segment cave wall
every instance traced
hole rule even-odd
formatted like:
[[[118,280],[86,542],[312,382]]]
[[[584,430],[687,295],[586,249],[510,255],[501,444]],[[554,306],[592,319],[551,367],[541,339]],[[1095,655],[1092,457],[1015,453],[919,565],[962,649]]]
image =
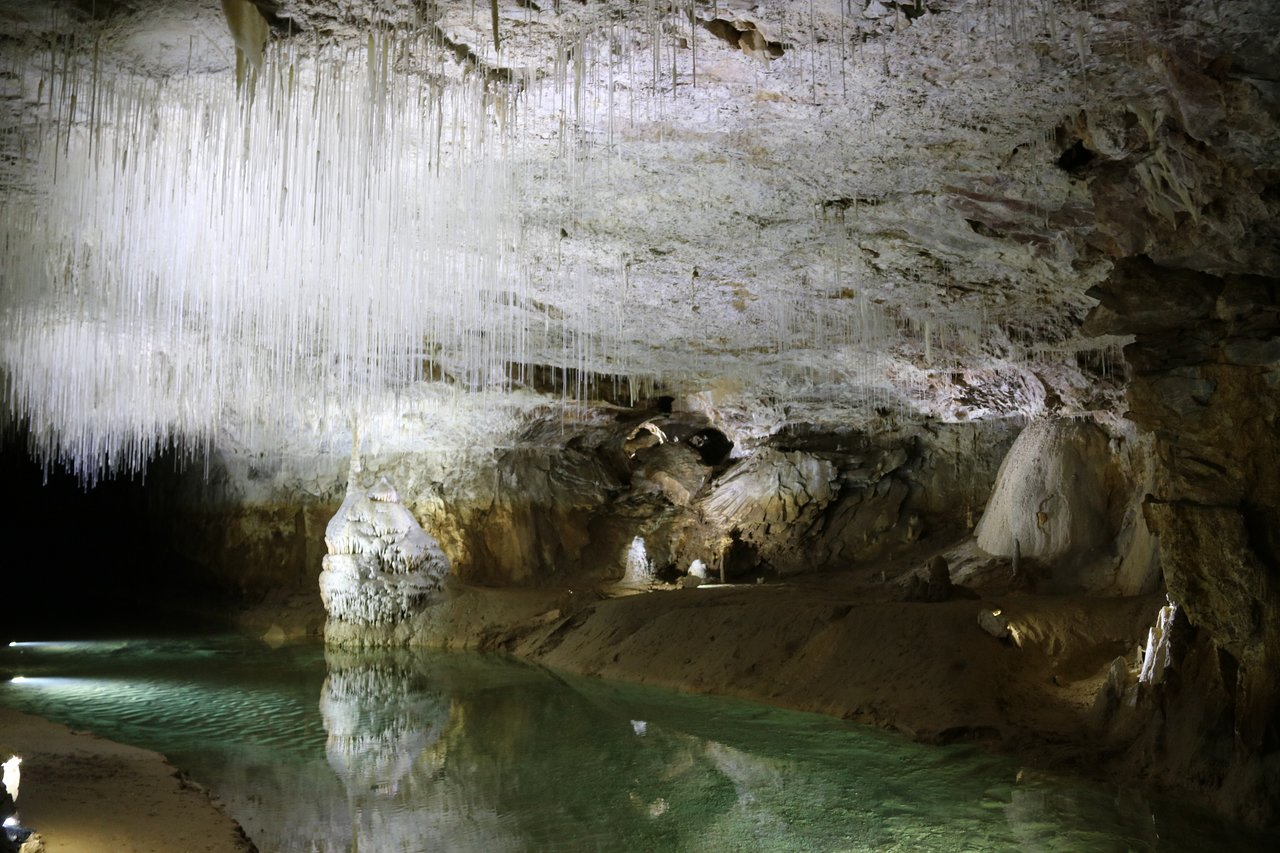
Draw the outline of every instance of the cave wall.
[[[1134,704],[1112,721],[1111,741],[1135,763],[1172,788],[1207,792],[1220,810],[1254,821],[1275,820],[1280,799],[1280,541],[1279,438],[1276,431],[1280,361],[1280,178],[1275,157],[1280,115],[1265,57],[1242,46],[1241,52],[1211,56],[1197,50],[1153,54],[1149,60],[1161,83],[1104,113],[1082,116],[1077,129],[1089,159],[1078,171],[1089,184],[1098,221],[1093,243],[1115,261],[1108,279],[1090,293],[1100,301],[1083,325],[1084,334],[1133,336],[1123,352],[1130,371],[1127,417],[1152,440],[1150,485],[1140,507],[1157,549],[1169,595],[1182,609],[1173,639],[1173,673],[1163,685],[1140,685]]]
[[[684,573],[696,558],[733,580],[779,577],[865,565],[924,547],[940,548],[969,530],[977,519],[1006,450],[1023,424],[1017,419],[959,423],[900,424],[886,419],[874,430],[792,424],[753,447],[735,449],[702,414],[613,413],[612,417],[567,430],[561,423],[530,423],[521,440],[501,449],[364,455],[358,476],[364,488],[386,476],[423,527],[438,539],[460,581],[490,586],[543,586],[620,580],[633,542],[640,537],[653,569],[668,580]],[[323,531],[346,490],[341,465],[331,465],[304,486],[282,474],[255,478],[237,460],[215,460],[206,479],[200,466],[193,466],[162,503],[173,543],[213,583],[250,603],[285,594],[312,595],[324,550]],[[654,423],[667,438],[663,443],[627,440],[639,423]]]
[[[170,537],[176,548],[214,582],[231,593],[249,600],[258,599],[277,589],[292,589],[313,584],[319,562],[325,554],[323,535],[325,526],[340,504],[336,501],[309,500],[246,504],[219,502],[206,505],[188,506],[168,516]]]
[[[1280,796],[1280,578],[1280,478],[1280,437],[1276,430],[1280,404],[1280,279],[1243,275],[1222,276],[1158,265],[1144,257],[1121,261],[1100,294],[1101,304],[1090,321],[1091,327],[1130,331],[1136,337],[1124,352],[1134,371],[1129,390],[1130,418],[1153,436],[1155,473],[1141,509],[1156,540],[1169,596],[1185,611],[1185,627],[1176,641],[1177,677],[1152,691],[1143,710],[1150,732],[1137,739],[1134,751],[1158,768],[1157,775],[1173,786],[1185,786],[1188,780],[1215,790],[1221,808],[1255,820],[1272,819]]]
[[[1018,419],[985,422],[955,423],[928,422],[907,426],[882,423],[880,430],[826,429],[795,423],[776,433],[755,453],[711,479],[688,511],[675,521],[674,555],[680,569],[696,558],[715,566],[725,561],[727,578],[773,577],[850,568],[908,553],[926,538],[937,548],[971,528],[990,489],[1001,458],[1022,424]]]

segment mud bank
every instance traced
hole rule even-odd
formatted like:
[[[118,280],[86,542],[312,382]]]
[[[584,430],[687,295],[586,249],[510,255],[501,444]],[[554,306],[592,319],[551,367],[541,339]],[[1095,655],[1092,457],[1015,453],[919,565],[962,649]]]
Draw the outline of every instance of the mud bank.
[[[1132,658],[1136,667],[1147,624],[1165,601],[1160,595],[1100,599],[1010,593],[932,603],[902,601],[900,584],[874,581],[859,585],[844,579],[841,589],[814,579],[808,582],[629,591],[617,589],[505,590],[458,586],[447,599],[378,642],[503,652],[565,672],[758,701],[882,726],[928,743],[973,739],[1048,762],[1078,764],[1097,757],[1095,703],[1116,657]],[[979,627],[979,614],[996,610],[1008,619],[1014,635],[1001,641]],[[358,645],[369,636],[329,623],[328,641]]]

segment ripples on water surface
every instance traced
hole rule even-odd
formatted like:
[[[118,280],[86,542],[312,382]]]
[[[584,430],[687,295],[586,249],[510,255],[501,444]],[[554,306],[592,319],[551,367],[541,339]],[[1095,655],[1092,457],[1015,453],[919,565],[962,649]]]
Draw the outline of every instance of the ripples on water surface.
[[[559,677],[517,662],[474,654],[415,651],[348,653],[301,645],[273,650],[250,639],[206,639],[24,644],[2,650],[0,669],[24,678],[0,684],[0,703],[161,752],[214,792],[264,853],[287,851],[646,851],[1135,851],[1274,850],[1277,842],[1102,786],[1026,772],[1018,782],[1018,765],[971,747],[924,747],[873,729],[742,703]]]

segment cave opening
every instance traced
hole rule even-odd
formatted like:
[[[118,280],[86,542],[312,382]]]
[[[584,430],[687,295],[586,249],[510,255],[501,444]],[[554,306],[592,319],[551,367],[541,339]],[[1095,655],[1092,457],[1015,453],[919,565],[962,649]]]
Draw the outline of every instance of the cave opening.
[[[166,506],[172,499],[174,484],[190,466],[172,451],[151,460],[146,473],[103,478],[90,486],[65,466],[32,457],[25,430],[8,431],[0,448],[0,465],[8,494],[2,525],[7,551],[6,589],[11,605],[5,620],[5,642],[181,632],[227,624],[218,612],[229,600],[227,593],[205,579],[175,547]]]

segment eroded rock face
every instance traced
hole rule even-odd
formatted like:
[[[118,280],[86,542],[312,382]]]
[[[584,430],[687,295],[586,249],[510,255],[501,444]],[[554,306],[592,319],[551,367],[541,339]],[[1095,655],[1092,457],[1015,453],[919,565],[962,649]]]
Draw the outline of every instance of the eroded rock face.
[[[463,580],[484,584],[542,585],[571,578],[606,538],[620,556],[625,543],[593,534],[593,523],[605,512],[610,496],[621,488],[615,474],[597,455],[570,447],[519,447],[505,451],[475,471],[462,473],[457,482],[440,484],[438,497],[429,504],[428,524],[441,533],[441,541],[450,549]]]
[[[656,418],[669,440],[625,454],[626,435],[646,416],[641,412],[631,419],[598,421],[566,431],[558,420],[528,425],[529,442],[495,453],[365,454],[365,481],[384,477],[398,485],[404,510],[429,531],[460,581],[491,586],[542,586],[619,581],[638,536],[656,576],[670,581],[701,560],[710,579],[751,580],[847,568],[953,539],[972,527],[1018,423],[902,424],[885,421],[877,431],[795,424],[727,459],[718,451],[705,455],[692,439],[723,434],[703,416],[688,413]],[[227,573],[242,562],[253,567],[232,577],[212,576],[253,603],[267,587],[290,592],[297,602],[314,596],[322,520],[372,513],[369,495],[348,496],[337,516],[332,496],[340,466],[334,466],[334,484],[309,495],[205,504],[192,500],[184,510],[187,542],[210,543],[197,549],[218,557]],[[331,550],[329,563],[348,563],[360,553],[344,544],[345,556]]]
[[[1135,370],[1129,390],[1130,418],[1153,435],[1155,452],[1152,488],[1143,505],[1145,519],[1156,539],[1169,594],[1186,615],[1187,634],[1173,648],[1173,669],[1180,674],[1153,692],[1150,724],[1161,734],[1134,747],[1173,785],[1196,784],[1210,790],[1223,809],[1254,820],[1274,819],[1280,775],[1278,712],[1280,708],[1280,507],[1280,439],[1275,428],[1280,409],[1280,366],[1270,354],[1280,339],[1280,280],[1249,275],[1216,276],[1201,271],[1163,267],[1141,257],[1120,262],[1100,293],[1101,304],[1088,325],[1136,334],[1124,354]]]
[[[420,527],[385,477],[366,493],[352,490],[326,529],[325,540],[329,553],[323,560],[319,582],[322,601],[330,617],[348,623],[373,626],[394,624],[423,609],[442,586],[451,566],[435,540]]]
[[[718,560],[733,559],[734,551],[754,551],[752,561],[740,567],[747,571],[763,560],[775,565],[786,565],[785,551],[796,528],[809,529],[815,524],[823,510],[837,495],[837,468],[827,459],[799,452],[784,453],[765,447],[717,480],[701,503],[700,512],[713,529],[721,532]]]
[[[973,509],[987,492],[1013,427],[961,424],[903,428],[886,424],[883,431],[825,430],[808,425],[793,425],[777,433],[748,457],[710,476],[701,495],[671,521],[674,562],[679,568],[701,559],[716,576],[722,567],[726,578],[786,576],[806,572],[840,569],[905,552],[925,537],[943,538],[958,535],[972,525]],[[962,450],[974,451],[962,458],[955,455]]]

